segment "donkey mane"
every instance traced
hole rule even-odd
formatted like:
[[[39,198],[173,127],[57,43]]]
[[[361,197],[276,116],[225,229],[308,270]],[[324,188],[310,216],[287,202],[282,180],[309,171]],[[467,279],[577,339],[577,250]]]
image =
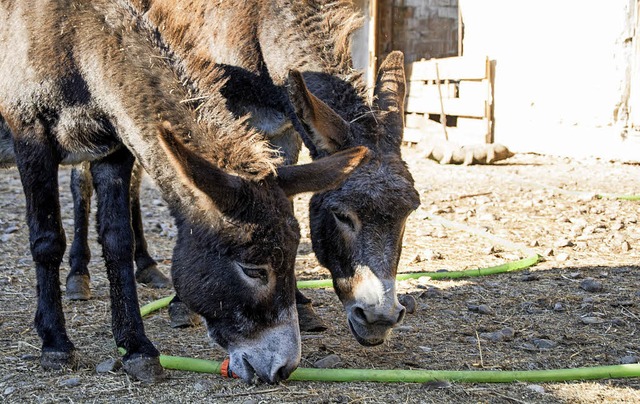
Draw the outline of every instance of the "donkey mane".
[[[164,57],[164,62],[170,67],[184,87],[188,95],[182,102],[194,109],[198,123],[204,130],[204,135],[194,139],[190,137],[181,140],[195,150],[212,163],[228,172],[250,180],[260,180],[276,172],[276,167],[282,164],[282,158],[263,136],[247,124],[248,117],[236,118],[226,107],[226,100],[220,91],[226,83],[223,71],[204,58],[194,58],[198,67],[196,71],[208,73],[196,78],[190,76],[185,61],[175,52],[146,15],[131,7],[126,7],[131,13],[139,30],[147,34],[150,42],[154,43]],[[147,2],[141,2],[142,12],[148,7]]]
[[[302,1],[287,1],[294,16],[296,30],[294,30],[293,37],[297,36],[312,49],[306,54],[320,57],[325,63],[325,73],[343,76],[351,76],[355,73],[351,61],[351,38],[354,32],[362,26],[364,17],[355,10],[352,1],[316,0],[310,0]],[[305,63],[304,57],[301,63]]]
[[[223,73],[218,69],[213,69],[215,74],[219,76],[218,82],[203,97],[207,97],[197,108],[197,121],[207,129],[197,142],[190,142],[203,157],[229,172],[251,180],[259,180],[271,174],[276,174],[276,167],[282,164],[282,158],[263,135],[248,125],[248,115],[237,120],[226,107],[226,101],[220,92],[227,80],[222,77]]]

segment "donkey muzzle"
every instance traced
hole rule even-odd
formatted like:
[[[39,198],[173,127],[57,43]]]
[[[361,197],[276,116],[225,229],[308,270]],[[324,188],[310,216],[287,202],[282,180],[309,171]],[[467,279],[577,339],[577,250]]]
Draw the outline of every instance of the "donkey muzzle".
[[[230,358],[228,367],[231,372],[248,383],[254,383],[258,381],[274,384],[286,379],[297,367],[300,361],[301,353],[301,341],[296,309],[293,307],[288,310],[287,318],[282,320],[278,325],[266,329],[253,338],[230,344],[228,348]]]

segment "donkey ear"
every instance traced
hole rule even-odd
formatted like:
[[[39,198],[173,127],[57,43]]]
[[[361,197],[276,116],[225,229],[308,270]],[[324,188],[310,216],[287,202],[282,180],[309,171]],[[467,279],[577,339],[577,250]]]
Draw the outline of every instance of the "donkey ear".
[[[195,196],[207,207],[211,201],[222,212],[226,212],[233,208],[240,197],[243,185],[242,179],[227,173],[215,166],[198,154],[191,150],[174,135],[170,123],[164,122],[159,129],[159,143],[172,162],[181,180],[193,188]],[[208,201],[201,200],[206,197]]]
[[[398,112],[402,117],[404,110],[405,86],[404,57],[402,51],[392,51],[385,59],[380,66],[377,77],[374,92],[374,105],[383,111],[392,112]]]
[[[301,73],[295,69],[289,72],[287,83],[287,87],[290,99],[298,116],[311,130],[312,141],[317,148],[331,154],[340,149],[346,142],[349,132],[349,123],[347,122],[330,107],[310,92],[306,86],[304,79]]]
[[[284,166],[277,169],[278,179],[279,184],[287,196],[291,196],[299,193],[308,192],[318,192],[339,186],[349,175],[353,170],[370,159],[371,153],[367,147],[361,146],[356,146],[319,159],[309,164]]]

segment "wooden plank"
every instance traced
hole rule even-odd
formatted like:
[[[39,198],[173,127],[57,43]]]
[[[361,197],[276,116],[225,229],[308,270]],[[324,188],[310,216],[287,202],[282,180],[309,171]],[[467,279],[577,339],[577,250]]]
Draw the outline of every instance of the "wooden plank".
[[[412,63],[408,65],[408,76],[410,81],[419,81],[436,80],[438,75],[436,73],[435,65],[438,64],[440,80],[453,80],[474,79],[481,80],[487,77],[487,57],[460,56],[462,57],[455,57],[425,60]]]
[[[438,89],[437,85],[429,82],[420,81],[408,82],[408,92],[411,96],[418,97],[439,97],[438,93]],[[458,93],[456,84],[452,83],[446,84],[442,83],[441,87],[443,98],[456,98]]]
[[[485,117],[485,103],[484,99],[470,97],[466,98],[443,99],[443,106],[445,114],[450,115],[459,116],[478,117],[480,118]],[[419,113],[440,114],[441,111],[439,99],[408,96],[406,102],[405,111],[409,113]]]
[[[485,132],[486,134],[487,124],[486,119],[481,118],[465,117],[458,117],[457,121],[456,126],[460,131],[478,134],[478,135],[482,137],[482,142],[484,142]]]
[[[488,100],[489,94],[489,85],[488,80],[476,81],[464,80],[459,82],[459,98],[465,98],[470,97],[484,100]]]

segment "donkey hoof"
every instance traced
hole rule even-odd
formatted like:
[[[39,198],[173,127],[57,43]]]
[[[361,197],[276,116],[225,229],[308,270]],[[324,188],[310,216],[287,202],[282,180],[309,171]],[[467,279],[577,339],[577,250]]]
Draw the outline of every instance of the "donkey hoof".
[[[72,300],[88,300],[91,298],[90,281],[89,275],[72,275],[67,278],[66,285],[66,295],[67,299]]]
[[[163,274],[155,265],[137,271],[135,276],[138,283],[144,284],[150,287],[155,288],[168,288],[170,285],[170,279]]]
[[[297,304],[297,310],[298,314],[299,326],[301,331],[309,331],[318,332],[323,331],[327,329],[327,327],[323,320],[317,315],[310,302],[305,304]]]
[[[40,362],[43,369],[48,370],[59,370],[65,368],[69,368],[73,369],[77,368],[78,360],[74,350],[73,350],[69,352],[59,351],[42,351]]]
[[[160,363],[159,357],[155,356],[151,357],[147,356],[136,356],[124,361],[123,366],[126,373],[138,380],[147,383],[153,383],[158,382],[166,378],[166,375],[163,368]]]
[[[196,326],[200,324],[201,320],[200,316],[192,312],[184,303],[180,302],[171,302],[168,309],[170,320],[170,326],[173,328],[184,328]]]

